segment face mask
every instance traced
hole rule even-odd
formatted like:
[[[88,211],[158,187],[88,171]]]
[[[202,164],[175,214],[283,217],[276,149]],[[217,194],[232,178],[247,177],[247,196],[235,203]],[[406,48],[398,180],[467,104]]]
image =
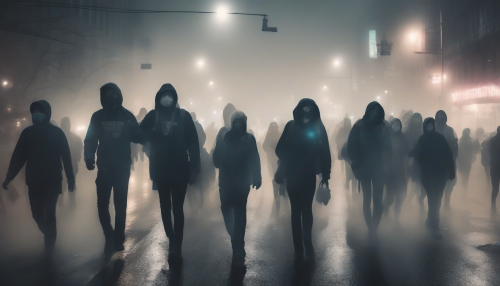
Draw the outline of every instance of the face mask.
[[[160,104],[165,107],[169,107],[171,106],[173,102],[173,98],[170,96],[163,96],[160,101]]]
[[[401,126],[399,122],[396,123],[395,122],[392,126],[393,131],[395,132],[399,132],[401,130]]]
[[[33,122],[38,123],[39,123],[43,122],[46,116],[45,114],[41,113],[34,113],[33,112],[32,117]]]
[[[108,94],[105,99],[106,105],[109,107],[115,107],[118,103],[118,97],[113,93],[108,93]]]

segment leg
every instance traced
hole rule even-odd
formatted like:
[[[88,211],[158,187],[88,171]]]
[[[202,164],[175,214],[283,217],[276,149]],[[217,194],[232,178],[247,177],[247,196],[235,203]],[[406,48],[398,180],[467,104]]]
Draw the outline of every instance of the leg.
[[[361,185],[363,194],[363,212],[365,220],[366,223],[369,231],[373,230],[372,220],[371,205],[372,196],[372,192],[371,187],[372,189],[371,179],[369,179],[361,181]]]
[[[391,178],[393,179],[388,182],[387,183],[386,190],[386,194],[384,200],[384,215],[386,216],[388,215],[390,206],[391,206],[395,199],[396,189],[396,183],[394,178]]]
[[[455,180],[447,181],[445,189],[445,198],[444,205],[445,209],[450,209],[450,205],[451,197],[452,192],[457,179],[458,178],[453,179]]]
[[[424,188],[422,184],[422,180],[420,179],[416,182],[416,186],[419,190],[420,188],[420,195],[418,199],[421,214],[425,213],[424,200],[427,195],[426,189]]]
[[[467,166],[469,167],[464,171],[463,176],[463,191],[466,192],[468,187],[469,177],[470,179],[471,166]]]
[[[495,213],[496,213],[496,200],[499,192],[500,178],[500,173],[493,170],[491,170],[491,183],[492,187],[491,204],[491,211]]]
[[[161,214],[165,232],[170,241],[174,236],[174,232],[172,224],[171,209],[171,184],[166,182],[158,182],[158,190],[161,212]]]
[[[51,187],[47,190],[44,197],[45,221],[46,228],[45,229],[45,246],[48,251],[54,248],[55,243],[57,235],[56,216],[56,210],[57,202],[59,195],[60,189]]]
[[[115,210],[115,224],[114,237],[115,247],[121,248],[125,240],[126,211],[127,207],[128,187],[130,175],[130,170],[126,170],[117,174],[113,179],[114,183],[114,191],[113,195]]]
[[[220,192],[221,209],[223,217],[227,232],[231,237],[233,236],[234,226],[234,214],[233,195],[232,190],[230,190],[226,188],[220,188]]]
[[[407,195],[407,181],[405,178],[404,180],[400,180],[400,181],[397,188],[395,198],[396,199],[395,208],[394,213],[395,211],[396,218],[399,218],[399,216],[401,212],[401,208],[404,201]]]
[[[109,174],[105,173],[99,170],[96,181],[97,191],[97,204],[99,219],[107,242],[112,239],[113,233],[113,229],[110,222],[109,205],[112,187],[112,183]]]
[[[377,229],[380,223],[383,212],[383,198],[384,184],[383,180],[381,176],[377,176],[372,179],[373,189],[373,225],[374,229]]]
[[[235,190],[237,193],[234,198],[234,231],[233,235],[231,239],[233,251],[233,257],[240,260],[244,258],[246,254],[244,247],[245,243],[244,241],[246,225],[247,221],[246,215],[246,211],[247,199],[250,191],[249,187],[248,189],[239,189]]]
[[[426,186],[424,185],[426,189],[428,196],[428,203],[429,207],[428,216],[426,224],[429,227],[434,231],[439,230],[440,216],[440,210],[444,189],[446,185],[446,181],[430,181],[432,182],[427,182]]]
[[[303,254],[303,247],[302,226],[301,219],[302,215],[301,212],[301,206],[300,185],[296,182],[290,180],[286,180],[286,188],[289,196],[291,208],[291,216],[292,234],[296,257],[301,257]]]
[[[29,187],[28,195],[33,219],[35,220],[40,231],[45,234],[46,230],[46,227],[44,213],[44,192],[43,188],[37,187]]]
[[[315,257],[314,249],[312,243],[312,232],[313,220],[312,205],[314,197],[316,185],[316,180],[315,176],[311,176],[303,181],[300,192],[301,196],[301,206],[302,220],[303,234],[302,232],[304,246],[306,251],[306,255],[308,259],[314,259]]]
[[[172,198],[172,210],[174,218],[174,228],[175,242],[176,246],[180,251],[182,244],[183,239],[184,219],[183,207],[185,199],[187,187],[187,183],[181,183],[177,182],[172,184],[171,194]]]
[[[490,188],[491,186],[491,175],[489,166],[483,166],[485,171],[487,183]]]

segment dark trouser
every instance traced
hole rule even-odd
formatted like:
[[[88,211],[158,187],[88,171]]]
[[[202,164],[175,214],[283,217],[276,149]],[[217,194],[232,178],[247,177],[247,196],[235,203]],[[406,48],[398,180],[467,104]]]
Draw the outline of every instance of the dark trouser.
[[[407,195],[407,183],[408,181],[404,174],[397,174],[387,182],[386,187],[386,194],[384,203],[385,211],[388,212],[388,210],[391,205],[395,200],[395,207],[394,212],[396,216],[399,216],[403,202]]]
[[[226,229],[231,237],[232,248],[233,250],[233,255],[245,257],[244,245],[245,245],[244,239],[247,220],[246,219],[246,211],[247,199],[250,191],[250,187],[245,187],[241,188],[220,188],[221,209]]]
[[[377,229],[381,219],[383,212],[383,195],[384,185],[383,181],[382,176],[373,176],[373,178],[361,180],[361,185],[363,193],[363,210],[365,221],[370,231],[373,231]],[[373,186],[373,216],[371,210],[372,194],[372,184]]]
[[[44,234],[45,246],[47,248],[52,248],[54,247],[57,235],[56,220],[56,210],[57,202],[61,189],[61,185],[54,186],[29,186],[28,192],[32,215],[40,230]]]
[[[466,166],[468,167],[464,167],[462,171],[461,169],[461,180],[462,184],[463,192],[466,192],[468,186],[469,178],[470,178],[471,166]]]
[[[455,180],[450,180],[446,182],[445,191],[444,201],[444,205],[447,209],[448,208],[450,207],[451,195],[454,187],[457,181],[457,178],[453,179]]]
[[[316,175],[311,174],[296,178],[286,178],[286,187],[290,199],[291,209],[291,216],[292,232],[295,251],[299,253],[303,253],[303,247],[312,248],[312,229],[313,223],[312,204],[315,192],[316,184]]]
[[[127,202],[128,188],[130,173],[130,169],[124,170],[98,171],[96,182],[97,190],[97,202],[99,219],[107,240],[113,237],[115,244],[120,245],[124,243],[125,239],[125,229]],[[115,213],[115,228],[114,232],[111,224],[111,220],[109,212],[109,205],[111,193],[113,189],[113,194]]]
[[[491,187],[491,174],[490,167],[488,166],[483,166],[485,171],[487,182],[490,187]]]
[[[173,242],[180,249],[182,245],[183,238],[184,220],[183,206],[186,195],[187,186],[187,182],[158,182],[158,190],[162,219],[165,232],[171,243]],[[172,213],[173,211],[174,221],[172,226]]]
[[[499,192],[500,178],[500,171],[495,170],[491,170],[491,180],[492,188],[491,203],[496,206],[496,200]]]
[[[68,193],[68,197],[69,201],[70,209],[74,209],[76,206],[76,192],[68,192],[68,188],[67,179],[65,176],[63,179],[62,186],[62,190],[60,198],[58,202],[58,204],[61,208],[64,204],[64,197],[65,193]],[[77,176],[78,170],[73,167],[75,180]]]
[[[422,181],[424,187],[427,194],[428,202],[428,215],[426,225],[431,228],[439,228],[440,218],[440,211],[443,195],[447,182],[446,180],[427,179]]]

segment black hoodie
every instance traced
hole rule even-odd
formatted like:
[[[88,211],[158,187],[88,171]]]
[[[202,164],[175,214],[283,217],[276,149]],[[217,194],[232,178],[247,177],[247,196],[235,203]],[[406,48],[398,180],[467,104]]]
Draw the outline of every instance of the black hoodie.
[[[255,138],[252,134],[248,133],[246,124],[247,118],[243,112],[235,111],[231,118],[231,128],[235,119],[240,119],[245,122],[243,132],[237,133],[233,130],[229,130],[217,143],[213,155],[213,162],[216,168],[219,168],[219,186],[222,188],[247,188],[251,185],[261,181],[261,168],[260,159]]]
[[[94,161],[96,150],[97,152],[97,167],[101,170],[129,170],[132,162],[131,157],[131,151],[130,142],[139,143],[143,140],[142,135],[138,128],[138,124],[135,116],[129,111],[122,106],[123,99],[121,91],[117,85],[113,83],[104,84],[100,89],[100,97],[103,108],[93,114],[91,120],[84,142],[84,161]],[[118,104],[113,107],[107,106],[105,102],[106,92],[110,89],[114,89],[118,96]]]
[[[405,135],[402,131],[403,126],[400,120],[394,117],[389,124],[390,131],[391,135],[392,145],[392,155],[390,169],[390,175],[393,177],[403,177],[406,181],[407,177],[407,172],[408,157],[407,155],[409,151],[408,143],[406,139]],[[394,131],[393,125],[397,123],[402,127],[398,130]]]
[[[55,126],[50,123],[51,115],[51,108],[49,103],[45,99],[31,103],[30,110],[32,114],[35,107],[41,107],[45,110],[46,116],[43,122],[35,124],[24,129],[20,136],[12,156],[7,175],[7,180],[12,180],[19,172],[26,162],[26,184],[31,187],[34,186],[61,186],[62,178],[62,163],[69,183],[75,183],[74,175],[72,167],[70,149],[65,134],[60,128]]]
[[[155,99],[155,110],[150,111],[141,123],[140,128],[147,133],[148,139],[152,142],[150,158],[150,175],[152,180],[157,182],[162,181],[179,181],[186,184],[190,178],[190,174],[197,174],[200,170],[200,150],[198,137],[196,127],[190,114],[186,111],[177,107],[178,97],[177,92],[171,84],[164,84],[157,93]],[[161,96],[166,92],[171,92],[174,97],[174,101],[170,107],[165,107],[160,104]]]
[[[383,176],[388,175],[389,171],[392,153],[392,146],[391,135],[387,125],[384,120],[385,113],[382,107],[378,102],[375,101],[368,104],[363,118],[357,121],[351,130],[347,143],[347,149],[349,158],[352,162],[351,167],[357,179],[360,180],[370,179],[374,176]],[[379,108],[381,112],[379,112],[378,116],[370,121],[369,114],[375,108]]]
[[[437,132],[435,126],[435,120],[432,118],[426,118],[423,124],[424,133],[420,137],[414,147],[409,153],[409,156],[415,158],[419,165],[421,170],[422,181],[425,182],[447,181],[451,175],[455,176],[455,165],[451,149],[448,144],[444,136]],[[427,123],[432,123],[435,127],[430,131],[425,128]]]
[[[286,178],[299,177],[321,173],[323,180],[329,180],[331,169],[331,156],[327,132],[321,120],[319,108],[312,99],[303,98],[298,104],[293,113],[294,120],[289,121],[286,125],[276,147],[276,154],[282,163],[286,165]],[[309,104],[312,108],[312,117],[308,123],[304,123],[304,114],[303,107]]]

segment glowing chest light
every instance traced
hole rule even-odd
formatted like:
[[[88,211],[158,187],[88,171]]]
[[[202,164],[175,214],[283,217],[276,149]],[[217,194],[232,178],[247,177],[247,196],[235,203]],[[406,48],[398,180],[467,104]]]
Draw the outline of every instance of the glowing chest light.
[[[500,87],[499,87],[495,85],[491,85],[487,86],[481,87],[462,91],[456,92],[452,94],[452,98],[453,102],[459,102],[467,100],[477,99],[484,98],[496,98],[500,99]]]

